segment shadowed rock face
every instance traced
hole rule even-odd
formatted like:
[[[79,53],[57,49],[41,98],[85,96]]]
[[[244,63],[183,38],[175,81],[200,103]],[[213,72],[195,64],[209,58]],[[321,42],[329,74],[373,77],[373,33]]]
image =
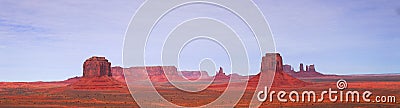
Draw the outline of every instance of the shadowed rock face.
[[[260,79],[260,74],[264,72],[270,71],[274,71],[275,73],[272,86],[275,87],[280,87],[284,86],[297,87],[305,86],[307,83],[291,76],[288,74],[284,72],[283,62],[282,58],[279,53],[267,53],[262,59],[261,68],[261,72],[250,79],[249,82],[251,84],[257,84],[257,83]],[[290,68],[292,67],[285,66],[285,68]]]
[[[303,63],[300,63],[300,65],[299,70],[300,68],[299,72],[304,72],[304,68]]]
[[[112,75],[111,70],[111,63],[104,57],[99,57],[93,56],[85,61],[83,65],[83,77],[97,77],[106,76],[110,76]]]

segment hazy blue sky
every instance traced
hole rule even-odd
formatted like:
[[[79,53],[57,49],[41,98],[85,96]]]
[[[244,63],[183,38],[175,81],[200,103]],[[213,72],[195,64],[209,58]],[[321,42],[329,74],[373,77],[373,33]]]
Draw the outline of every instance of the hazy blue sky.
[[[60,80],[82,75],[82,64],[84,60],[94,55],[105,56],[115,65],[122,65],[122,51],[124,34],[131,17],[143,1],[139,0],[108,2],[104,0],[17,0],[0,0],[0,74],[0,81],[36,81],[41,80],[45,81]],[[285,64],[292,64],[297,71],[299,62],[307,64],[315,64],[318,71],[329,74],[366,74],[389,73],[400,73],[400,18],[400,2],[396,0],[357,0],[352,1],[346,0],[329,1],[317,0],[278,0],[254,0],[268,20],[275,39],[277,50],[283,56]],[[248,33],[239,23],[235,23],[236,20],[217,8],[204,8],[204,6],[193,7],[179,10],[174,14],[200,12],[196,15],[206,15],[218,18],[234,26],[239,26],[235,29],[243,29],[242,35]],[[197,47],[209,47],[215,44],[192,44],[184,54],[189,54],[194,49],[205,54],[223,54],[217,46],[206,50]],[[252,67],[259,67],[259,56],[251,56]],[[192,62],[182,69],[194,69],[190,66],[196,66],[198,61]],[[169,25],[180,20],[165,20],[164,25]],[[226,57],[220,57],[221,66],[225,66]],[[162,35],[166,30],[161,30],[154,35]],[[163,40],[155,40],[153,46],[157,47],[157,42]],[[258,70],[253,68],[253,73]],[[151,53],[151,45],[148,52]],[[169,27],[160,25],[160,27]]]

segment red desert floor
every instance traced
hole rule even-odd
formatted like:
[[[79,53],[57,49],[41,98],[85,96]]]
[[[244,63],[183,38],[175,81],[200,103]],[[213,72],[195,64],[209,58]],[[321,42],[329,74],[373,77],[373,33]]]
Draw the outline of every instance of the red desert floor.
[[[35,106],[48,107],[138,107],[126,86],[120,86],[112,88],[94,89],[79,89],[73,87],[67,82],[0,82],[0,107],[31,107]],[[156,87],[159,93],[167,100],[178,105],[185,106],[200,106],[208,103],[218,98],[221,93],[225,90],[226,84],[214,84],[209,88],[202,92],[192,94],[178,90],[172,86],[160,84]],[[330,102],[326,94],[324,102],[285,102],[287,103],[277,102],[276,96],[273,102],[264,102],[261,107],[400,107],[399,99],[398,99],[393,103],[376,103],[372,102],[368,103],[364,102],[359,103],[355,102]],[[400,99],[400,81],[348,81],[348,90],[352,90],[363,91],[368,90],[374,93],[371,98],[373,100],[377,96],[394,96]],[[312,82],[308,81],[309,84],[301,87],[284,87],[274,86],[271,90],[279,91],[281,90],[288,91],[295,90],[299,92],[306,90],[315,90],[318,99],[320,92],[329,88],[337,89],[336,82],[330,81],[319,81],[321,82],[314,81]],[[254,91],[254,84],[249,84],[244,95],[236,106],[239,107],[246,107],[248,104],[249,98]],[[154,105],[158,103],[150,103]]]

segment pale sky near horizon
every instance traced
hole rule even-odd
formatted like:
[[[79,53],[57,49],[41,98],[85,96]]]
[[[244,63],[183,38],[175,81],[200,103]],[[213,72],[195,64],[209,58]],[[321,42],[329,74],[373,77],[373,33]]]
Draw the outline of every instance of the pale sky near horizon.
[[[113,66],[122,65],[122,53],[124,34],[131,17],[143,1],[138,0],[107,2],[103,0],[94,1],[62,0],[0,0],[0,68],[1,72],[0,81],[45,81],[64,80],[71,77],[82,75],[82,65],[85,59],[95,55],[104,56],[111,61]],[[315,64],[318,71],[327,74],[367,74],[400,73],[400,34],[400,1],[394,0],[368,0],[358,1],[340,0],[336,1],[306,0],[302,1],[296,0],[253,0],[265,16],[273,33],[276,45],[276,49],[283,57],[285,64],[290,64],[298,71],[298,63]],[[219,66],[226,66],[227,57],[217,56],[224,53],[221,48],[217,47],[213,44],[203,44],[198,40],[198,44],[194,44],[183,54],[191,54],[191,52],[202,53],[198,56],[209,54],[218,58]],[[215,8],[204,8],[205,6],[194,6],[178,10],[175,14],[189,13],[195,11],[202,15],[207,15],[215,17],[234,25],[236,20],[223,13],[225,11]],[[261,58],[253,56],[248,59],[255,60],[250,64],[255,67],[251,70],[253,74],[257,72]],[[190,62],[190,58],[185,58],[189,61],[183,69],[195,69],[198,61]],[[236,29],[243,29],[243,34],[249,33],[240,26]],[[210,13],[201,14],[202,10]],[[174,22],[167,20],[166,24]],[[162,29],[159,34],[164,34]],[[201,48],[207,46],[207,50]]]

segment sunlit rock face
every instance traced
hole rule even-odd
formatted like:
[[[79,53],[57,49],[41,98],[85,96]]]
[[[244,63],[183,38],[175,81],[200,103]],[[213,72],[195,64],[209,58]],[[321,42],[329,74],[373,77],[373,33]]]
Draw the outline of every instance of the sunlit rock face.
[[[101,57],[93,56],[85,61],[83,65],[83,77],[95,77],[108,76],[112,76],[111,69],[111,64],[105,57]]]

